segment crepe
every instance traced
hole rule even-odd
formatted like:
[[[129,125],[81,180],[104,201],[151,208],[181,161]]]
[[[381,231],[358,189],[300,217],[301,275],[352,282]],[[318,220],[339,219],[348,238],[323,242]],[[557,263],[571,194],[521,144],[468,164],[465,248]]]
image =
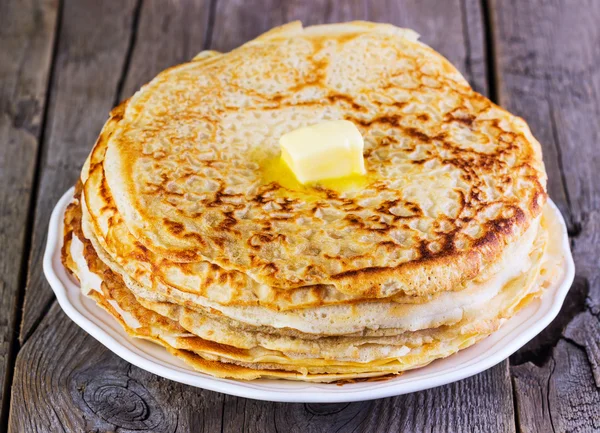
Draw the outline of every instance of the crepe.
[[[546,202],[546,178],[539,145],[525,123],[472,90],[458,71],[436,52],[418,41],[415,32],[387,25],[359,22],[303,28],[296,22],[271,31],[229,53],[202,52],[190,62],[166,70],[112,112],[83,168],[74,199],[65,215],[64,264],[80,282],[82,290],[117,320],[130,335],[155,341],[202,373],[237,379],[275,378],[327,382],[389,377],[445,357],[488,336],[555,280],[563,258],[552,249],[561,237]],[[301,186],[280,162],[277,138],[296,128],[334,119],[352,120],[365,139],[365,177]]]
[[[545,201],[545,176],[540,147],[522,120],[506,112],[472,90],[455,68],[443,57],[417,40],[413,32],[386,25],[354,23],[303,28],[297,22],[279,28],[229,53],[167,69],[140,90],[113,117],[104,166],[107,182],[127,227],[143,246],[170,260],[187,263],[205,260],[228,270],[235,269],[268,286],[285,289],[326,283],[342,293],[385,298],[397,293],[421,295],[450,290],[483,272],[487,266],[496,261],[506,246],[516,241],[539,215]],[[306,189],[269,174],[278,157],[278,137],[296,128],[332,119],[348,119],[357,125],[365,140],[366,183],[359,188],[341,192],[331,188]]]
[[[259,306],[278,311],[315,307],[325,305],[356,304],[361,302],[378,300],[363,296],[343,294],[330,285],[308,286],[294,289],[282,290],[258,283],[247,275],[237,271],[225,270],[206,261],[182,264],[163,258],[141,245],[129,231],[117,209],[105,179],[103,165],[107,142],[99,141],[90,158],[92,168],[85,174],[84,203],[84,222],[89,238],[100,244],[103,254],[107,254],[122,267],[123,271],[146,286],[162,291],[182,291],[182,296],[193,299],[196,295],[222,305]],[[453,291],[460,291],[475,282],[485,282],[500,269],[509,270],[501,277],[505,280],[517,274],[527,266],[526,256],[531,248],[539,221],[535,221],[519,241],[507,247],[498,261],[485,272],[462,286],[455,287]],[[405,303],[428,303],[440,293],[425,297],[397,295],[386,299],[391,301]]]
[[[290,296],[285,296],[290,291],[283,291],[285,308],[281,308],[281,291],[264,296],[265,289],[249,288],[226,277],[239,272],[222,271],[205,263],[187,264],[173,276],[179,276],[186,270],[199,282],[197,287],[179,283],[180,279],[168,277],[178,265],[165,259],[158,261],[151,251],[136,246],[136,241],[123,224],[110,195],[109,190],[101,179],[95,183],[97,177],[102,177],[102,159],[97,159],[95,150],[92,157],[94,167],[86,181],[82,206],[83,214],[83,230],[86,238],[92,242],[97,253],[113,270],[124,276],[127,283],[138,296],[161,302],[170,297],[175,302],[218,311],[225,316],[255,326],[274,326],[280,328],[291,328],[304,333],[339,335],[362,331],[366,329],[395,329],[387,333],[422,329],[458,322],[466,310],[477,310],[500,290],[505,283],[529,267],[528,256],[537,232],[538,224],[534,224],[514,248],[510,248],[502,267],[509,270],[494,275],[490,279],[478,282],[474,281],[461,291],[439,294],[426,302],[405,302],[401,299],[388,300],[348,298],[318,296],[319,289],[312,288],[295,290]],[[95,222],[89,210],[92,205],[99,212],[104,212],[103,223]],[[305,291],[311,292],[312,305],[306,305]],[[96,191],[102,191],[102,197],[89,198]],[[246,277],[247,285],[253,281]]]
[[[203,321],[196,312],[174,305],[165,305],[149,302],[140,302],[126,287],[121,278],[110,270],[98,257],[91,243],[84,238],[80,225],[80,208],[77,201],[67,211],[64,257],[66,265],[82,283],[82,290],[119,321],[130,335],[148,339],[163,345],[199,370],[221,377],[238,378],[284,378],[326,382],[351,378],[373,377],[395,373],[427,364],[434,359],[446,356],[477,341],[492,332],[508,317],[539,293],[552,275],[552,269],[556,267],[557,256],[546,255],[547,236],[540,236],[532,253],[532,261],[536,263],[529,272],[511,281],[490,304],[486,315],[467,317],[454,327],[444,326],[424,332],[409,332],[390,338],[364,338],[360,337],[323,339],[318,342],[296,338],[269,338],[270,335],[254,336],[253,343],[243,349],[236,347],[235,341],[249,341],[248,336],[236,330],[222,331],[226,328],[220,323],[221,332],[215,332],[215,328],[200,330]],[[103,277],[94,279],[88,276],[92,273]],[[361,349],[370,355],[357,356]],[[555,230],[550,235],[556,237],[561,235]],[[74,256],[81,256],[85,261],[75,260]],[[544,221],[544,234],[548,230]]]

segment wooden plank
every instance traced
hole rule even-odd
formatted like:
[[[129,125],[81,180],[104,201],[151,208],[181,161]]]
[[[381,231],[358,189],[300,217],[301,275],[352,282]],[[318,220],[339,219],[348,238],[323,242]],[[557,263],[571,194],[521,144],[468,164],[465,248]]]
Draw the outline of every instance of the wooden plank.
[[[502,103],[525,118],[542,144],[549,178],[549,192],[568,218],[577,273],[575,283],[557,320],[550,328],[522,349],[515,361],[534,360],[537,364],[527,363],[513,367],[518,418],[524,431],[548,431],[549,425],[555,431],[590,431],[599,429],[600,411],[597,401],[600,397],[600,324],[598,317],[600,310],[600,252],[597,247],[600,235],[600,186],[597,180],[600,164],[598,141],[600,137],[600,77],[597,66],[600,59],[600,29],[597,24],[600,17],[600,4],[594,0],[571,2],[565,0],[541,1],[494,1],[491,6],[494,42],[497,59],[498,92]]]
[[[63,314],[58,304],[54,303],[41,325],[27,342],[20,353],[15,372],[9,431],[17,433],[75,432],[142,431],[157,433],[166,432],[202,432],[211,433],[220,431],[224,395],[181,385],[161,378],[132,366],[115,355],[83,331]]]
[[[63,193],[74,184],[79,174],[81,167],[114,103],[116,90],[124,67],[135,7],[135,0],[91,2],[67,0],[63,7],[62,25],[60,30],[47,118],[38,196],[32,237],[30,262],[20,338],[23,343],[55,298],[42,273],[42,260],[49,217],[55,204]]]
[[[279,404],[247,400],[204,391],[160,379],[120,360],[69,321],[54,304],[22,349],[17,360],[10,425],[12,431],[154,431],[210,431],[358,431],[426,430],[437,431],[514,431],[512,392],[506,363],[459,383],[412,395],[370,402],[336,405]],[[370,19],[414,27],[423,34],[423,39],[444,53],[481,89],[486,89],[482,65],[484,57],[481,25],[474,24],[481,15],[478,2],[391,1],[373,3],[365,1],[340,2],[320,1],[308,5],[299,0],[290,2],[269,0],[235,1],[217,0],[211,49],[228,50],[274,26],[293,19],[301,19],[307,24],[355,19]],[[147,71],[178,59],[174,52],[189,55],[201,49],[190,42],[187,49],[181,50],[181,40],[203,42],[201,29],[186,29],[206,19],[200,8],[185,8],[184,12],[170,13],[179,3],[151,7],[143,3],[129,71],[123,87],[125,96],[152,75]],[[166,30],[172,35],[161,40],[158,36],[157,26],[164,14],[177,17],[168,22],[180,28]],[[161,61],[155,60],[154,49],[162,53]],[[199,13],[196,19],[187,15]]]
[[[600,394],[591,374],[587,357],[585,351],[578,346],[565,340],[560,340],[553,351],[551,359],[542,367],[538,367],[531,363],[527,363],[513,368],[515,391],[521,431],[528,432],[594,432],[600,430],[600,418],[598,414],[598,406],[600,402]]]
[[[0,4],[0,252],[0,408],[2,408],[0,423],[8,416],[4,413],[5,401],[12,377],[13,345],[17,333],[22,272],[26,256],[28,214],[31,201],[40,136],[53,48],[58,6],[57,0],[30,0],[26,1],[5,1]]]
[[[159,1],[146,1],[142,3],[136,40],[122,93],[121,99],[128,98],[144,84],[148,82],[161,71],[171,66],[188,60],[204,49],[209,17],[210,0],[172,0],[166,3]]]
[[[600,198],[591,179],[595,178],[598,159],[597,148],[591,145],[598,142],[598,130],[596,123],[599,108],[597,64],[598,60],[597,43],[600,31],[596,23],[600,9],[600,4],[593,0],[578,2],[576,8],[567,0],[554,1],[510,2],[497,1],[492,3],[494,35],[498,67],[498,91],[501,104],[527,120],[532,127],[533,132],[543,144],[546,167],[549,173],[562,173],[549,177],[549,193],[569,219],[571,232],[577,232],[583,217],[591,207],[598,209]]]
[[[270,403],[229,397],[225,399],[223,432],[293,432],[298,433],[338,431],[343,433],[356,431],[385,433],[395,431],[419,432],[423,431],[434,432],[514,432],[514,421],[512,417],[512,399],[506,397],[505,391],[511,389],[507,363],[503,363],[479,375],[450,385],[408,395],[371,401],[345,404],[294,404]]]

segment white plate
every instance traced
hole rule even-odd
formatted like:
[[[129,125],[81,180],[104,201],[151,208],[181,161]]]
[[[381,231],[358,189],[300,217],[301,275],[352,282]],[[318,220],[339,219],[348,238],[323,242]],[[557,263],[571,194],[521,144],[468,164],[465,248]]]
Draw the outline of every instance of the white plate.
[[[457,381],[484,371],[507,358],[544,329],[557,315],[574,278],[574,267],[564,221],[555,205],[551,203],[563,227],[562,250],[566,259],[563,279],[547,290],[542,298],[536,300],[508,321],[495,333],[478,343],[447,358],[435,361],[425,367],[407,372],[393,379],[377,382],[362,382],[340,386],[333,384],[317,384],[280,380],[259,380],[247,382],[215,378],[195,371],[161,347],[150,342],[128,336],[116,320],[81,293],[79,286],[70,278],[61,263],[62,229],[63,214],[73,195],[72,189],[65,193],[56,206],[52,214],[44,260],[44,272],[64,312],[77,324],[113,352],[130,363],[162,377],[186,384],[210,390],[253,399],[286,402],[349,402],[389,397],[427,389]]]

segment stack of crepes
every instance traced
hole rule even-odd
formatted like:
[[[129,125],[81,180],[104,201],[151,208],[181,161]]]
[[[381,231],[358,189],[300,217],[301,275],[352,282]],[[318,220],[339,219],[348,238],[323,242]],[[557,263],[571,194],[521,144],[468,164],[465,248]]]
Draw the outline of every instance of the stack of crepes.
[[[551,283],[563,258],[552,252],[561,235],[555,216],[546,203],[545,176],[540,147],[524,122],[472,90],[458,71],[443,57],[417,39],[415,32],[387,25],[357,22],[304,28],[297,22],[275,29],[229,53],[203,52],[190,62],[166,70],[113,111],[81,173],[75,196],[65,215],[63,262],[79,281],[83,292],[118,320],[130,335],[153,340],[198,370],[219,377],[243,379],[280,378],[322,382],[391,376],[455,353],[489,335]],[[279,137],[290,130],[332,119],[350,119],[364,136],[366,176],[305,186],[299,184],[280,162]]]

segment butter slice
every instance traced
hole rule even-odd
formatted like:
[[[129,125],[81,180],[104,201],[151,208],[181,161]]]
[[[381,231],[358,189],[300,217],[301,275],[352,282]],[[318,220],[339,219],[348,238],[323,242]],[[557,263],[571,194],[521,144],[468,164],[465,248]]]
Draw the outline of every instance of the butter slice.
[[[357,128],[352,122],[344,120],[336,120],[323,122],[310,126],[297,129],[283,135],[280,139],[283,160],[295,175],[299,182],[303,184],[315,182],[322,180],[340,178],[356,174],[365,174],[365,170],[363,154],[364,143],[363,138]]]

